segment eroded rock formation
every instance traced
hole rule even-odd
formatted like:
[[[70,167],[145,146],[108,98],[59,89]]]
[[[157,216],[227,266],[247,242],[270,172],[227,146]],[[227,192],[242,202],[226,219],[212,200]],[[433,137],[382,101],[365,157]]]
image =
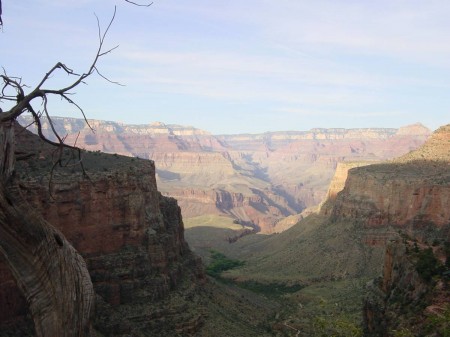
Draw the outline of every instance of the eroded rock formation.
[[[373,227],[392,226],[406,230],[417,236],[420,231],[430,226],[441,229],[450,223],[450,150],[448,140],[450,136],[450,128],[446,126],[436,131],[428,141],[419,149],[390,162],[370,165],[349,170],[345,186],[331,205],[322,208],[323,212],[337,219],[354,218],[365,219],[367,225]]]
[[[421,145],[429,135],[429,130],[419,124],[399,129],[315,129],[308,131],[272,132],[263,134],[216,136],[195,128],[157,123],[146,125],[127,125],[119,123],[94,120],[90,122],[96,131],[94,135],[83,121],[67,118],[54,118],[54,125],[60,134],[68,134],[67,140],[92,151],[101,151],[155,160],[159,189],[165,195],[179,199],[184,217],[193,217],[206,214],[217,214],[237,218],[241,221],[251,222],[265,233],[281,231],[277,223],[284,217],[302,212],[306,208],[318,205],[325,197],[328,185],[334,173],[337,163],[345,161],[373,161],[396,157]],[[51,137],[48,125],[44,125],[44,132]],[[246,201],[245,207],[240,206],[239,198]]]
[[[183,298],[195,293],[205,277],[201,261],[192,254],[184,240],[181,213],[175,200],[161,196],[156,187],[154,162],[97,153],[86,153],[83,162],[88,175],[84,176],[78,166],[56,170],[49,181],[53,153],[54,149],[43,144],[34,136],[22,131],[17,142],[19,152],[29,154],[28,159],[17,163],[16,169],[20,190],[35,213],[40,215],[65,235],[58,238],[64,247],[65,237],[83,257],[86,262],[95,290],[97,307],[93,321],[95,329],[104,335],[115,336],[150,334],[173,335],[177,330],[182,334],[185,328],[190,331],[201,328],[202,314],[193,303]],[[0,298],[6,300],[6,306],[18,313],[25,313],[26,308],[21,307],[20,298],[7,273],[2,273],[0,280],[6,286],[0,290]],[[2,315],[10,326],[22,322],[2,311]],[[176,289],[183,294],[178,300],[179,304],[175,304],[177,296],[172,295]],[[58,328],[54,335],[61,335],[67,326]],[[6,328],[0,331],[9,333]],[[0,270],[6,270],[3,264]],[[51,296],[60,296],[56,292]],[[16,335],[25,335],[19,331]],[[170,316],[170,324],[166,321]]]
[[[448,317],[450,313],[448,302],[450,291],[444,265],[445,255],[441,245],[437,244],[433,247],[404,239],[392,241],[387,245],[382,276],[376,279],[368,285],[363,310],[365,336],[386,337],[401,333],[413,336],[444,336],[448,331]]]
[[[390,336],[394,334],[421,336],[442,336],[448,333],[448,318],[450,314],[448,278],[450,271],[450,144],[450,124],[436,131],[423,147],[402,157],[387,166],[375,166],[369,172],[369,177],[373,177],[375,172],[379,182],[377,186],[384,183],[386,192],[384,196],[379,193],[371,194],[371,203],[364,202],[364,212],[371,226],[391,226],[401,230],[399,235],[387,245],[382,276],[370,285],[364,306],[364,322],[367,336]],[[341,215],[348,214],[349,207],[344,206]],[[373,186],[373,181],[368,183],[373,192],[379,189]],[[361,189],[357,189],[361,200]],[[367,172],[363,167],[360,173]],[[396,173],[394,179],[392,172]]]

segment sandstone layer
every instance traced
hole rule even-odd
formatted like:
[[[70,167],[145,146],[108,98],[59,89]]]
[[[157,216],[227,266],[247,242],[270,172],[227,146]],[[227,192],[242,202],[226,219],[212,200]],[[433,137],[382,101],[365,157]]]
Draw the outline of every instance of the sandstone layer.
[[[214,136],[205,131],[190,127],[157,123],[146,125],[127,125],[120,123],[92,120],[90,124],[95,133],[81,120],[54,117],[53,121],[55,129],[62,135],[67,135],[66,141],[92,151],[100,151],[155,160],[158,187],[163,194],[178,198],[184,217],[193,217],[206,214],[225,215],[243,222],[250,222],[264,233],[279,232],[278,223],[283,217],[300,213],[306,208],[318,205],[326,195],[328,185],[334,173],[337,163],[348,161],[372,161],[396,157],[420,146],[429,135],[429,130],[419,124],[399,129],[314,129],[307,131],[274,132],[251,135],[226,135]],[[44,133],[51,138],[52,133],[48,122],[43,124]],[[28,125],[29,121],[25,116],[20,123]]]
[[[450,147],[449,143],[450,131],[449,126],[445,126],[436,131],[421,148],[391,162],[377,164],[356,168],[349,171],[345,186],[330,207],[323,207],[323,213],[329,215],[336,219],[350,219],[355,218],[364,219],[369,227],[392,226],[409,231],[415,235],[431,226],[437,229],[445,228],[450,222],[450,158]]]
[[[193,304],[180,297],[178,306],[171,303],[169,295],[178,290],[188,297],[206,280],[200,259],[192,254],[184,240],[181,212],[174,199],[162,197],[156,187],[153,162],[97,153],[87,153],[82,157],[87,176],[82,175],[79,165],[54,171],[49,182],[51,164],[55,149],[44,145],[35,138],[22,131],[18,138],[18,151],[27,154],[28,160],[20,161],[16,167],[22,193],[32,207],[64,234],[74,247],[85,259],[95,288],[97,309],[93,327],[102,335],[117,336],[149,334],[174,335],[177,330],[180,334],[185,330],[198,331],[203,321],[203,315]],[[19,322],[17,316],[26,312],[17,290],[2,265],[1,281],[3,286],[0,292],[3,322],[7,326]],[[63,160],[72,162],[68,154]],[[170,323],[165,320],[171,316]],[[9,330],[1,328],[2,333]],[[4,307],[11,312],[4,312]]]

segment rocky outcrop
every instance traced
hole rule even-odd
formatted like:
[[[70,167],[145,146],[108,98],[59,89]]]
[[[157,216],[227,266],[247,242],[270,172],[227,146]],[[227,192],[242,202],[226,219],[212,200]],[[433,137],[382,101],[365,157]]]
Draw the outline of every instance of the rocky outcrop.
[[[365,336],[384,337],[401,334],[415,336],[444,336],[448,330],[448,317],[450,310],[448,303],[450,293],[447,276],[444,276],[445,268],[439,259],[443,246],[427,247],[426,245],[414,243],[403,238],[389,243],[386,250],[382,276],[368,284],[366,297],[364,301],[363,315],[364,321]]]
[[[189,293],[193,294],[205,278],[200,259],[191,253],[184,239],[180,208],[174,199],[161,196],[156,187],[154,163],[150,161],[95,153],[84,153],[83,161],[87,176],[83,175],[79,166],[54,171],[51,180],[49,180],[53,149],[42,144],[33,137],[22,131],[18,145],[18,151],[29,154],[28,159],[16,164],[16,174],[20,179],[20,187],[29,204],[48,221],[58,228],[86,261],[96,294],[97,310],[95,314],[94,327],[100,333],[110,336],[157,334],[161,336],[172,336],[178,331],[191,330],[201,325],[191,323],[202,319],[192,319],[201,315],[195,304],[184,299]],[[0,296],[11,309],[20,314],[26,312],[7,274],[1,273],[0,283],[8,286],[8,293],[0,292]],[[16,319],[3,311],[1,324]],[[171,324],[164,324],[165,317],[171,317]],[[179,299],[173,294],[176,289],[182,295]],[[64,160],[70,162],[71,158],[68,153]],[[180,304],[175,305],[174,300]]]
[[[348,173],[348,177],[344,188],[337,196],[331,207],[322,207],[323,212],[337,219],[355,218],[364,219],[369,227],[393,226],[411,232],[414,236],[430,227],[441,229],[447,226],[450,222],[450,162],[450,148],[447,144],[450,131],[450,127],[443,127],[436,132],[424,146],[400,159],[391,162],[366,166],[352,169]]]
[[[387,245],[382,276],[369,286],[363,310],[366,336],[391,336],[395,334],[422,336],[445,336],[448,332],[448,326],[450,290],[448,284],[450,253],[450,145],[450,126],[448,125],[437,130],[423,147],[389,164],[362,168],[350,173],[348,184],[353,186],[354,194],[350,196],[349,190],[339,195],[340,203],[333,211],[335,217],[360,216],[366,219],[369,226],[394,226],[400,234]],[[359,210],[351,212],[350,208],[356,206],[358,201],[360,206]],[[360,174],[364,174],[367,182],[363,185]],[[343,199],[349,200],[348,205]]]
[[[379,164],[360,168],[356,170],[350,170],[345,187],[336,199],[335,204],[330,212],[334,218],[364,218],[369,226],[385,226],[390,225],[398,227],[405,227],[412,226],[412,229],[419,229],[431,223],[440,228],[450,222],[450,211],[448,207],[450,200],[450,186],[448,182],[450,164],[437,164],[430,162],[418,162],[407,164]]]

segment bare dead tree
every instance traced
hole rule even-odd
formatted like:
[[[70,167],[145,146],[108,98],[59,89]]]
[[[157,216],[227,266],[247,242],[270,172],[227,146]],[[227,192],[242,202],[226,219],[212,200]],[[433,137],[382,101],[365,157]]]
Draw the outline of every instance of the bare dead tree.
[[[116,83],[101,74],[97,66],[98,60],[118,47],[105,49],[105,38],[115,18],[116,10],[103,33],[97,16],[99,45],[96,53],[86,72],[78,74],[62,62],[58,62],[45,75],[35,87],[31,89],[25,85],[20,77],[10,76],[4,68],[0,78],[0,103],[9,104],[10,108],[4,111],[0,110],[0,251],[13,274],[19,287],[27,300],[34,323],[37,336],[54,337],[52,336],[71,337],[90,336],[90,319],[94,302],[94,293],[92,283],[84,260],[58,230],[45,221],[25,200],[14,175],[15,159],[15,119],[20,115],[27,112],[31,114],[37,127],[39,138],[55,146],[59,153],[54,165],[62,165],[62,150],[67,149],[79,151],[76,147],[65,143],[65,138],[57,133],[48,109],[48,101],[50,97],[58,97],[79,110],[88,125],[90,125],[82,108],[70,97],[76,87],[84,83],[91,75],[96,74],[112,83]],[[55,89],[46,87],[50,77],[59,71],[74,79],[64,87]],[[44,115],[47,119],[57,140],[53,141],[43,136],[41,120]],[[82,164],[81,158],[78,154],[78,162]]]
[[[75,106],[81,113],[87,125],[90,126],[83,109],[73,100],[69,97],[74,93],[70,92],[79,85],[86,82],[84,81],[95,72],[103,78],[112,83],[119,84],[121,83],[112,81],[100,73],[98,69],[97,64],[100,58],[116,49],[118,46],[105,50],[104,45],[106,36],[115,18],[116,12],[116,7],[114,13],[104,32],[102,33],[98,17],[96,16],[97,20],[99,45],[95,56],[87,71],[81,74],[77,74],[70,68],[62,62],[56,63],[45,75],[34,89],[27,93],[25,93],[27,86],[23,84],[21,78],[9,76],[4,69],[0,78],[3,83],[0,94],[0,102],[5,101],[11,101],[15,103],[9,110],[0,113],[0,123],[13,120],[23,113],[27,112],[31,113],[37,126],[38,134],[43,140],[58,147],[66,147],[75,149],[75,147],[65,144],[61,136],[57,133],[48,110],[48,100],[50,96],[57,96],[68,103]],[[74,78],[76,79],[63,88],[55,89],[44,88],[48,80],[56,71],[61,71]],[[47,117],[54,135],[57,137],[58,143],[51,141],[42,134],[41,118],[44,114]],[[42,110],[36,111],[33,105],[37,99],[41,101]]]

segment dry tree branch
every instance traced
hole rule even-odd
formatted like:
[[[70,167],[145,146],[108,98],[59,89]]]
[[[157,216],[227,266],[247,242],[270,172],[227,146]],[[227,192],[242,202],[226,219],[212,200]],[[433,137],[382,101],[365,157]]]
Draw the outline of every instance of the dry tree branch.
[[[100,72],[96,66],[95,69],[94,67],[96,73],[101,77],[107,81],[113,84],[115,84],[120,86],[124,86],[126,85],[119,83],[121,82],[113,81],[109,79],[101,73]]]
[[[64,149],[68,149],[78,152],[78,163],[81,167],[83,174],[86,175],[82,161],[80,148],[65,143],[66,138],[59,135],[54,124],[49,112],[48,103],[49,97],[58,96],[64,101],[76,107],[81,113],[87,126],[94,132],[94,130],[89,123],[82,107],[68,96],[74,93],[70,92],[82,83],[86,83],[86,79],[95,72],[102,78],[111,83],[121,85],[120,83],[109,79],[99,72],[97,65],[99,59],[115,50],[118,46],[108,49],[104,46],[106,37],[115,19],[117,9],[115,6],[113,14],[105,29],[102,30],[99,18],[94,14],[97,20],[98,36],[98,47],[95,55],[86,72],[79,74],[62,62],[57,63],[45,74],[36,87],[27,93],[25,89],[29,87],[24,85],[21,78],[9,76],[3,68],[3,74],[0,74],[0,102],[5,101],[15,102],[11,109],[3,112],[0,108],[0,123],[14,119],[25,112],[29,112],[33,117],[37,130],[38,136],[46,142],[56,147],[55,153],[57,153],[56,159],[51,170],[50,184],[56,166],[63,166],[62,161]],[[51,89],[53,88],[44,88],[48,81],[56,72],[61,72],[76,78],[63,88]],[[52,141],[43,134],[42,129],[42,117],[45,116],[57,141]],[[39,98],[42,106],[42,111],[37,112],[33,107],[34,102]],[[64,165],[68,166],[69,162]]]
[[[152,2],[148,4],[141,4],[128,0],[124,0],[127,2],[137,6],[144,7],[149,7],[154,3]]]

